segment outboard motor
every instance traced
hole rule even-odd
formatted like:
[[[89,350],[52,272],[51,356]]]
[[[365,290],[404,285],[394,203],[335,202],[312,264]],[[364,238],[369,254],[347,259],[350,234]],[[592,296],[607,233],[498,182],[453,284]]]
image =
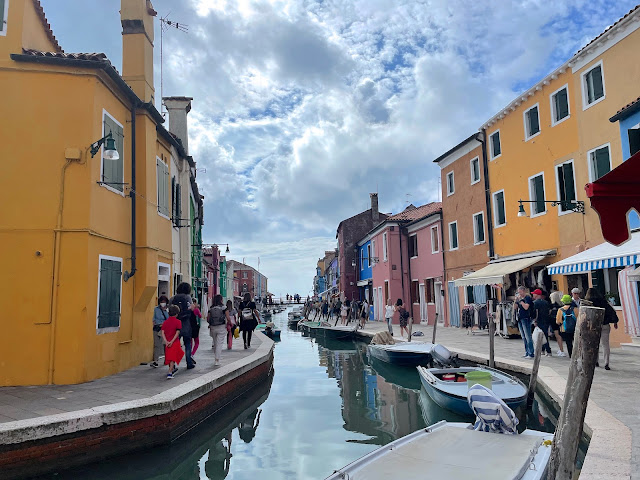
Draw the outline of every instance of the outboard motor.
[[[447,348],[440,344],[435,344],[430,352],[434,362],[443,367],[458,367],[458,355],[453,355]]]

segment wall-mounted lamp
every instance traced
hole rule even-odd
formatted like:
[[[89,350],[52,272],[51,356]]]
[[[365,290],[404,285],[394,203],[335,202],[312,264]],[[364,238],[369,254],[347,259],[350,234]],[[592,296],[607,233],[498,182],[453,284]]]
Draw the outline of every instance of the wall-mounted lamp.
[[[91,145],[90,150],[92,159],[100,149],[100,148],[104,143],[104,153],[103,157],[108,160],[119,160],[119,154],[116,148],[115,140],[113,137],[111,131],[108,134]]]

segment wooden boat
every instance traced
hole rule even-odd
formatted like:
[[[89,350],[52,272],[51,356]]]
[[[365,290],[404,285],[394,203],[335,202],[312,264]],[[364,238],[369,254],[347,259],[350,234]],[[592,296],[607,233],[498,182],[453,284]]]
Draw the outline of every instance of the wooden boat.
[[[491,373],[491,389],[495,395],[507,404],[510,408],[514,410],[526,403],[527,393],[527,387],[518,379],[501,371],[484,367],[434,368],[426,368],[419,366],[417,368],[423,387],[433,401],[443,408],[459,414],[468,416],[473,414],[467,400],[468,385],[464,376],[467,372],[478,371],[485,371]],[[453,376],[453,380],[444,380],[445,375]]]
[[[372,344],[368,345],[368,351],[371,356],[385,362],[397,365],[410,366],[427,365],[432,359],[431,353],[434,345],[430,343],[416,342],[398,342],[391,345],[384,345]]]
[[[387,480],[391,478],[401,478],[405,480],[422,480],[426,478],[466,480],[482,480],[486,479],[499,480],[540,480],[545,478],[550,457],[553,434],[529,430],[517,435],[509,435],[471,430],[468,423],[451,423],[443,421],[415,432],[381,447],[333,473],[325,480]]]
[[[326,326],[330,326],[330,324],[326,322],[322,321],[315,321],[303,320],[305,321],[300,321],[298,324],[298,329],[304,332],[310,332],[310,331],[312,327],[316,327],[322,325]]]
[[[329,324],[329,326],[323,325],[310,326],[311,333],[317,336],[321,336],[338,340],[352,340],[355,336],[356,326],[333,326]]]

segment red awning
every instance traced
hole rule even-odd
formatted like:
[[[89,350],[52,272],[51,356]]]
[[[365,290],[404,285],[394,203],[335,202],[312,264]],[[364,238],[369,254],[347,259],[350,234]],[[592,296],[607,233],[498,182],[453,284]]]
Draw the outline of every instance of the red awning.
[[[605,240],[614,245],[619,245],[629,240],[630,236],[629,226],[627,220],[627,213],[634,208],[640,213],[640,151],[596,181],[585,186],[586,193],[590,199],[592,208],[599,214],[602,232]]]

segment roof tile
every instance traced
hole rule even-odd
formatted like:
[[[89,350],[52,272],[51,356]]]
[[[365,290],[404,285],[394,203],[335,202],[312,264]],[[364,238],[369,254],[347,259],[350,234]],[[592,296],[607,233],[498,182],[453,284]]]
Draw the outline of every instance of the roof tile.
[[[387,218],[387,221],[416,221],[438,212],[442,210],[442,202],[431,202],[433,203],[426,204],[419,207],[415,207],[411,205],[401,212]]]
[[[45,30],[46,35],[56,48],[57,53],[62,53],[63,51],[58,42],[45,15],[44,10],[39,0],[32,0],[35,9]]]

